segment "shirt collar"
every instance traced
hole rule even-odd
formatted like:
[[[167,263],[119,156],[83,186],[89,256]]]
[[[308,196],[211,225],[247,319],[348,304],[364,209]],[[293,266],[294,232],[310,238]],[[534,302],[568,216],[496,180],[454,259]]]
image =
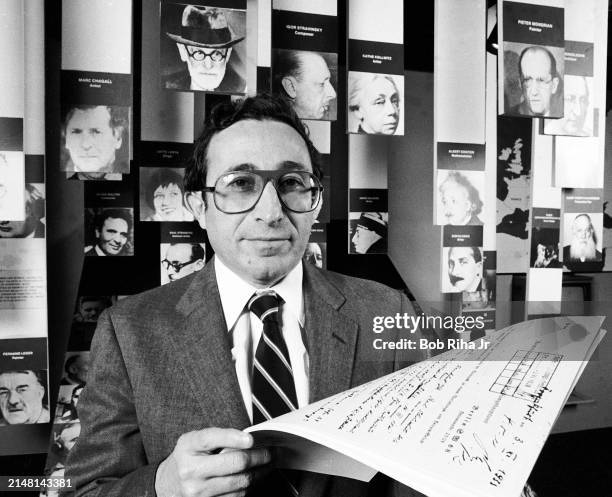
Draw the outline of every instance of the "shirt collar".
[[[98,245],[97,243],[95,246],[95,251],[98,256],[106,256],[106,253],[103,252]]]
[[[253,286],[241,278],[224,264],[219,257],[214,257],[214,262],[217,282],[225,319],[228,330],[231,330],[244,309],[251,296],[261,290]],[[300,325],[304,326],[304,313],[302,285],[303,275],[302,261],[300,261],[281,281],[271,287],[284,301],[284,309],[289,311],[298,321]]]

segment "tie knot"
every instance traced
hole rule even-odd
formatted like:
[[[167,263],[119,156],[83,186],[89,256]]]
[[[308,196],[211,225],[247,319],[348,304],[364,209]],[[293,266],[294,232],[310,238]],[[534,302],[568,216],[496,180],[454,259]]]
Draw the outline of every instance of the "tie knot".
[[[280,304],[284,301],[272,290],[254,294],[250,299],[247,305],[248,309],[256,315],[262,322],[271,321],[277,321],[277,316]]]

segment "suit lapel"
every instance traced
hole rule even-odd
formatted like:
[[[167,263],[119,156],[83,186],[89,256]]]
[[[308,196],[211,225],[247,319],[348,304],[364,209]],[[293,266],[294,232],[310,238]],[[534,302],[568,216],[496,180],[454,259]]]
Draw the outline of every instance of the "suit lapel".
[[[230,339],[222,310],[222,306],[217,286],[214,265],[211,260],[194,278],[175,308],[185,319],[170,336],[170,341],[179,359],[180,364],[203,414],[206,426],[234,427],[240,429],[247,427],[250,423],[242,398],[231,354]]]
[[[358,323],[340,311],[346,300],[343,294],[325,278],[324,274],[304,263],[304,292],[306,321],[305,325],[308,342],[310,365],[309,379],[310,383],[310,402],[316,401],[349,388],[353,369],[358,331]]]

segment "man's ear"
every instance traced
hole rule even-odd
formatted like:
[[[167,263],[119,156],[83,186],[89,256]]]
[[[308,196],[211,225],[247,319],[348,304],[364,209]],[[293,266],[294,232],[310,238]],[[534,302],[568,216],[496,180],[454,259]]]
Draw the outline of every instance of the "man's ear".
[[[184,197],[185,203],[202,229],[206,229],[205,217],[206,205],[203,196],[203,192],[187,192]]]
[[[100,230],[96,229],[95,228],[95,233],[96,239],[99,239],[100,238],[100,234],[101,234]]]
[[[184,62],[188,62],[189,57],[187,53],[186,47],[182,44],[180,43],[176,43],[180,56],[181,60]]]
[[[194,263],[195,271],[198,271],[204,267],[205,263],[206,262],[202,259],[199,259]]]
[[[558,77],[554,77],[552,80],[552,94],[556,94],[559,84],[559,79]]]
[[[291,99],[295,99],[297,94],[296,84],[297,84],[296,78],[292,76],[286,76],[281,79],[281,84],[285,92]]]
[[[114,146],[115,150],[119,150],[121,148],[122,144],[122,138],[124,130],[123,126],[119,126],[115,128],[113,128],[113,135],[115,139],[115,143]]]
[[[321,201],[320,199],[319,204],[317,207],[314,211],[313,221],[313,225],[318,222],[317,220],[319,215],[322,208],[323,202],[323,197],[321,194]]]

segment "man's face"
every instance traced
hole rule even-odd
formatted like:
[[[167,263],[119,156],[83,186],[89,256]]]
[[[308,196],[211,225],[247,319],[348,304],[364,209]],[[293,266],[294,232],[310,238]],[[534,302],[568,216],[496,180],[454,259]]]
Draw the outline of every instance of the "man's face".
[[[322,119],[329,110],[330,102],[336,98],[336,92],[331,83],[331,75],[326,62],[321,56],[311,53],[306,53],[302,55],[302,74],[298,77],[294,78],[296,95],[293,104],[296,112],[301,119]]]
[[[80,307],[80,313],[83,321],[92,322],[96,322],[98,318],[101,313],[106,307],[105,301],[101,300],[87,300],[83,301]]]
[[[593,232],[593,228],[591,222],[584,216],[579,216],[575,218],[572,227],[573,237],[575,242],[579,245],[586,245],[594,241]]]
[[[95,230],[96,237],[98,238],[98,245],[103,252],[108,255],[118,255],[126,244],[128,235],[128,224],[124,219],[111,217],[104,220],[101,230]]]
[[[569,134],[576,134],[584,131],[584,126],[589,104],[589,97],[587,83],[583,77],[573,76],[568,76],[565,78],[564,97],[564,110],[563,127],[565,132]]]
[[[160,186],[153,192],[153,201],[156,214],[163,220],[171,221],[181,219],[182,199],[182,192],[179,186],[173,183],[171,183],[166,186]]]
[[[87,380],[87,376],[89,368],[89,360],[83,356],[79,356],[69,367],[69,374],[72,380],[81,383],[85,384]]]
[[[482,278],[482,261],[476,263],[471,247],[454,247],[449,250],[448,261],[448,273],[451,284],[458,291],[467,291],[472,292],[476,290]]]
[[[441,187],[441,200],[443,205],[444,215],[447,219],[447,223],[453,225],[465,225],[471,217],[473,209],[473,205],[469,197],[469,193],[465,187],[452,180],[446,180]]]
[[[315,264],[316,267],[323,268],[323,259],[322,252],[320,246],[316,243],[309,243],[306,250],[305,255],[306,259],[310,259],[311,262]]]
[[[385,78],[377,78],[364,88],[361,97],[359,104],[358,116],[361,121],[361,126],[364,131],[369,134],[381,134],[390,135],[394,134],[399,124],[400,110],[399,94],[394,84]]]
[[[43,408],[42,401],[44,394],[44,389],[33,372],[30,371],[26,372],[8,372],[0,374],[0,411],[5,421],[9,424],[29,424],[36,423],[40,416]]]
[[[201,259],[192,261],[192,249],[190,244],[176,244],[169,247],[165,255],[166,260],[173,264],[177,265],[185,264],[178,271],[171,265],[166,268],[167,274],[169,280],[172,281],[182,278],[202,268],[205,262]]]
[[[191,90],[208,91],[215,90],[221,83],[225,75],[227,63],[231,55],[232,48],[207,48],[181,44],[177,44],[182,61],[186,63],[191,79]]]
[[[80,434],[81,429],[80,424],[74,424],[66,428],[62,431],[58,438],[58,442],[69,452],[74,446]]]
[[[549,114],[552,95],[556,93],[559,81],[557,77],[553,77],[551,73],[551,63],[549,57],[545,52],[538,50],[530,50],[525,53],[521,62],[523,96],[533,115],[545,115]]]
[[[373,231],[368,229],[361,226],[357,226],[354,234],[351,240],[355,248],[355,251],[360,254],[364,254],[368,251],[372,244],[381,238],[378,234]]]
[[[214,204],[212,194],[206,194],[207,206],[203,216],[198,213],[198,220],[207,230],[209,239],[217,256],[232,270],[253,285],[259,287],[269,286],[282,278],[298,264],[304,253],[312,226],[320,208],[308,213],[293,213],[284,209],[272,184],[267,182],[259,200],[252,210],[238,214],[226,214],[218,210]],[[312,173],[312,166],[306,144],[298,133],[287,124],[270,120],[242,120],[213,136],[209,145],[207,157],[209,166],[206,181],[206,185],[214,185],[218,177],[227,172],[239,169],[264,170],[305,170]]]
[[[112,171],[116,152],[122,145],[121,130],[113,130],[110,125],[110,114],[108,108],[104,106],[100,106],[84,110],[76,109],[66,124],[65,146],[77,171],[94,172]]]

